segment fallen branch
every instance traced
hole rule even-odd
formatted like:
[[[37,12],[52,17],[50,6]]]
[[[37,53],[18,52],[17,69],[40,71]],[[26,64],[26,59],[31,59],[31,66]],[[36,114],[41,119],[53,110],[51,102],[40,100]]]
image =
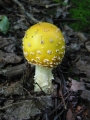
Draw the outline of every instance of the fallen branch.
[[[55,112],[63,103],[63,100],[56,108],[49,113],[49,116]],[[71,91],[64,100],[69,99],[67,98],[71,95],[72,91]]]

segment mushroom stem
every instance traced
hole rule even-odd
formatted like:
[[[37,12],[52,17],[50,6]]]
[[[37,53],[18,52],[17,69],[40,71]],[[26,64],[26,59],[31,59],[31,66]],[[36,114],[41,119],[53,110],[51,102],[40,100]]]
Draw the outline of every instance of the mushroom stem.
[[[35,83],[37,83],[37,84],[35,84],[34,90],[37,92],[37,91],[41,91],[41,89],[46,93],[51,93],[52,90],[52,85],[51,84],[52,81],[51,80],[54,79],[53,74],[52,74],[52,68],[43,67],[43,66],[36,65],[36,68],[35,68],[35,76],[34,76]],[[39,86],[41,86],[39,87]],[[40,88],[41,87],[41,89]]]

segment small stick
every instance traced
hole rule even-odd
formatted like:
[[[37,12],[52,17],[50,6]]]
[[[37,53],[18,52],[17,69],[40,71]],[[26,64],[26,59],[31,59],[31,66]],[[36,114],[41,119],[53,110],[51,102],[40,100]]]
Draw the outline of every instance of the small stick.
[[[45,5],[46,9],[47,8],[55,7],[60,5],[60,3],[56,3],[56,4]]]
[[[60,93],[64,106],[65,110],[67,109],[64,98],[61,90]]]
[[[49,114],[49,116],[57,110],[61,105],[62,103],[63,105],[63,101],[55,108],[57,109],[52,110]],[[72,91],[71,91],[65,99],[65,100],[71,95]]]
[[[44,94],[45,96],[45,93],[37,82],[34,84],[38,84],[37,85],[41,90]]]
[[[20,85],[28,94],[30,97],[30,92],[21,85]]]

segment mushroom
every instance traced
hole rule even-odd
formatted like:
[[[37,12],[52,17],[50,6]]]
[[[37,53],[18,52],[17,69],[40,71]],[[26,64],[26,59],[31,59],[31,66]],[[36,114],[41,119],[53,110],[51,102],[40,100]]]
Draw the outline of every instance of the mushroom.
[[[38,84],[35,84],[34,89],[35,92],[40,91],[41,91],[40,86],[44,92],[47,93],[51,93],[52,89],[52,84],[51,80],[54,79],[52,72],[52,69],[57,66],[57,65],[61,63],[63,56],[64,58],[65,50],[65,41],[63,36],[59,28],[56,26],[50,23],[44,22],[40,22],[32,26],[27,30],[23,39],[23,52],[25,57],[29,63],[36,65],[35,70],[34,82]]]

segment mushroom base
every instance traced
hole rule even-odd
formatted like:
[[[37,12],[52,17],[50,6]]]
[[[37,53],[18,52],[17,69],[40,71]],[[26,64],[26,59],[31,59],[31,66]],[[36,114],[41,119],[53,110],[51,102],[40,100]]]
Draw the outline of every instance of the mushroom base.
[[[52,81],[51,80],[54,79],[53,74],[52,74],[52,68],[46,68],[46,67],[38,66],[38,65],[36,65],[36,69],[35,69],[35,76],[34,76],[34,80],[35,80],[35,86],[34,86],[34,90],[35,92],[41,91],[41,89],[47,94],[51,93],[52,90]],[[40,88],[42,88],[40,89]]]

